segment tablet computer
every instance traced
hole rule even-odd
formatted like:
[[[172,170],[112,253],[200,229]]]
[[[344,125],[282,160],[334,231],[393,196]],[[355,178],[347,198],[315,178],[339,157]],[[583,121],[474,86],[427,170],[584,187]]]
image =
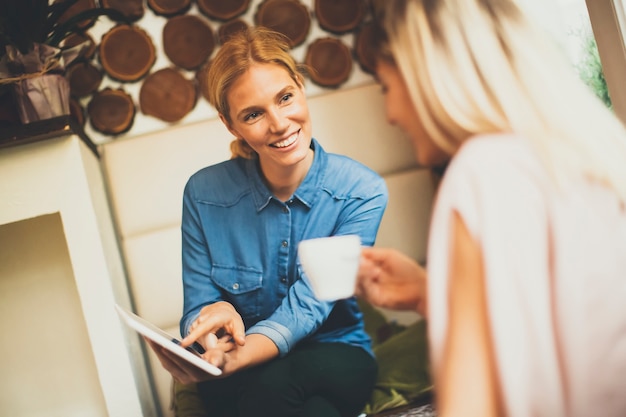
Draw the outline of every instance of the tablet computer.
[[[133,313],[116,304],[116,310],[125,323],[137,332],[201,369],[213,375],[218,376],[222,374],[222,370],[206,361],[201,357],[200,344],[195,347],[191,346],[186,348],[180,346],[180,341],[167,333],[153,324]]]

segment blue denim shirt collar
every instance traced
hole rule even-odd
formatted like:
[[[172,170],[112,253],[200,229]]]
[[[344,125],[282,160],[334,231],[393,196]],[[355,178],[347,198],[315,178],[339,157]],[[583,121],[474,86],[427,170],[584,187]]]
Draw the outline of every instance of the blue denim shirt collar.
[[[327,163],[327,154],[313,137],[310,146],[314,153],[314,158],[311,168],[300,185],[295,192],[292,198],[298,200],[307,207],[311,208],[317,199],[323,182]],[[263,180],[259,163],[258,158],[246,160],[245,164],[248,177],[252,179],[251,185],[253,197],[257,211],[260,211],[267,207],[271,200],[275,198]]]

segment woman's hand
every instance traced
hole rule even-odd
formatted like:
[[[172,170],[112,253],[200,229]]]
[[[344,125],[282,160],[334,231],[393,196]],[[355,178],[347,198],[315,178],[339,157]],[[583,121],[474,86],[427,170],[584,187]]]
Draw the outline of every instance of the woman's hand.
[[[245,327],[242,318],[232,305],[228,302],[220,301],[204,307],[201,311],[197,319],[191,324],[189,333],[181,342],[181,346],[186,347],[197,341],[207,350],[216,349],[227,352],[245,344]]]
[[[411,258],[394,249],[378,248],[363,248],[357,281],[356,295],[362,297],[372,304],[380,307],[398,310],[415,310],[424,317],[426,312],[426,285],[427,275],[425,269]]]
[[[188,384],[200,382],[211,379],[221,378],[220,377],[209,374],[156,343],[145,337],[144,339],[157,356],[163,367],[165,369],[178,381],[184,384]],[[217,366],[217,364],[209,361],[211,363]],[[220,362],[214,359],[215,362],[219,363]]]

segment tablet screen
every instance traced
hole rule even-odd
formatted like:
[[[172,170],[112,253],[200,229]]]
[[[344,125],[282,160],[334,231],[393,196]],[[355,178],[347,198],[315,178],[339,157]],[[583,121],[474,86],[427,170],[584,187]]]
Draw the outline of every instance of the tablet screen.
[[[116,304],[116,310],[125,323],[139,333],[191,363],[192,364],[213,375],[221,375],[222,371],[215,366],[205,361],[200,355],[205,351],[200,344],[196,342],[191,346],[184,348],[180,345],[180,341],[148,321],[125,309]]]

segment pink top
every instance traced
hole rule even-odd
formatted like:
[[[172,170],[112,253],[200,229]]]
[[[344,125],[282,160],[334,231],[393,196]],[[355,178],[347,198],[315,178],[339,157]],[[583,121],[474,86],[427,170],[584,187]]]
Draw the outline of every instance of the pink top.
[[[540,417],[581,416],[626,417],[626,210],[614,194],[597,183],[582,179],[559,190],[525,140],[509,135],[490,135],[475,138],[465,143],[449,166],[441,185],[434,210],[429,242],[429,327],[433,366],[439,366],[447,325],[447,262],[451,213],[457,210],[483,251],[490,322],[494,339],[498,372],[509,417],[526,416]]]

